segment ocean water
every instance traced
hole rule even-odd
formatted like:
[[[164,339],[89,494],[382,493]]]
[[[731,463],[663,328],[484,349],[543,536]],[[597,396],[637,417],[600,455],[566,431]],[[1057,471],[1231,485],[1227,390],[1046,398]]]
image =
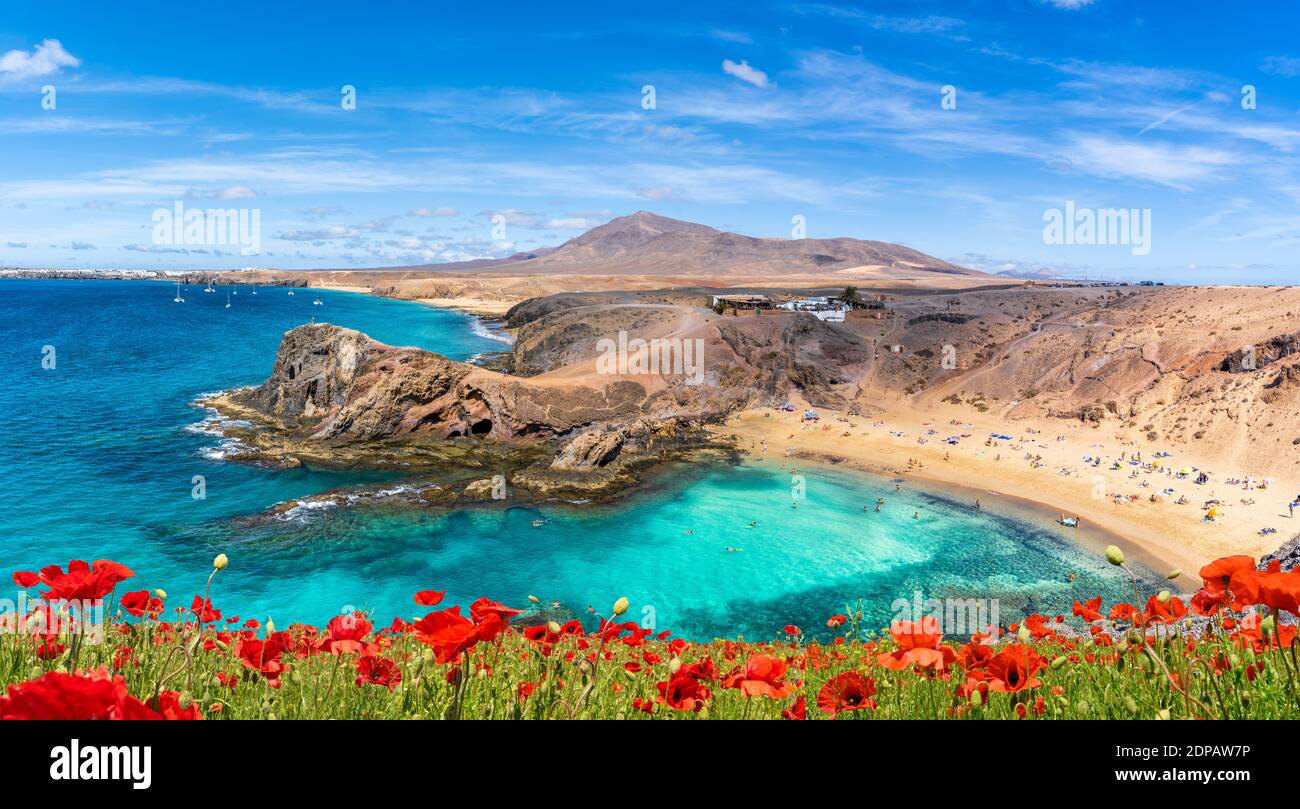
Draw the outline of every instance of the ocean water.
[[[1061,529],[989,512],[931,493],[906,489],[897,494],[891,481],[802,465],[804,499],[792,508],[792,475],[774,463],[676,465],[616,504],[526,507],[505,502],[436,514],[378,504],[297,509],[289,519],[250,520],[272,504],[340,487],[396,481],[391,474],[264,469],[221,461],[217,439],[195,428],[206,415],[189,404],[201,393],[259,382],[269,373],[281,333],[312,318],[358,329],[384,342],[429,348],[458,359],[502,348],[461,314],[345,293],[311,292],[241,288],[226,310],[225,289],[209,294],[192,285],[176,305],[172,285],[138,282],[0,281],[0,573],[95,557],[115,559],[137,570],[130,587],[164,587],[173,607],[200,592],[215,553],[226,552],[232,565],[216,579],[213,602],[228,615],[321,623],[352,608],[371,609],[381,622],[422,613],[410,599],[416,589],[446,589],[448,605],[486,596],[522,607],[530,593],[585,617],[588,604],[603,612],[621,595],[632,600],[631,618],[686,637],[773,637],[788,623],[825,635],[825,617],[858,604],[873,624],[885,626],[898,599],[996,598],[1004,623],[1025,611],[1068,612],[1072,599],[1096,595],[1125,598],[1125,583],[1097,555],[1078,550]],[[190,496],[195,474],[206,478],[206,499]],[[44,347],[54,346],[56,368],[42,368]],[[862,509],[879,496],[887,499],[882,513]]]

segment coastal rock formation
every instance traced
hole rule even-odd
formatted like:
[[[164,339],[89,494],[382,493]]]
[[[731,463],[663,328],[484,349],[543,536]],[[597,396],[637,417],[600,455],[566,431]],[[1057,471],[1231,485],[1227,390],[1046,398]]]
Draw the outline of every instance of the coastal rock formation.
[[[647,392],[635,382],[620,380],[600,387],[535,385],[418,349],[386,346],[356,331],[325,324],[298,327],[285,334],[270,377],[261,385],[232,398],[279,421],[282,425],[313,439],[353,438],[374,439],[425,433],[441,439],[490,436],[502,440],[543,440],[598,422],[607,421],[639,413]]]

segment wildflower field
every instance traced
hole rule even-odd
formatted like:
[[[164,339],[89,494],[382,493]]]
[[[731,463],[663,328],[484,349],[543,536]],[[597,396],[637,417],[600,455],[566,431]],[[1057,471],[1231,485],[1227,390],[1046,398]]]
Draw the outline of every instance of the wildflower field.
[[[827,642],[810,642],[800,627],[775,628],[771,640],[688,642],[620,620],[631,605],[621,598],[598,623],[528,623],[531,612],[481,598],[467,608],[439,608],[444,594],[433,589],[412,594],[415,606],[430,610],[421,619],[377,628],[364,613],[335,617],[323,629],[297,623],[281,628],[230,615],[218,595],[229,561],[218,555],[201,592],[170,609],[163,591],[130,590],[131,569],[112,561],[81,562],[13,574],[36,606],[24,614],[9,614],[0,641],[0,718],[9,719],[762,719],[1256,719],[1300,717],[1300,681],[1295,618],[1300,612],[1300,571],[1260,570],[1249,556],[1221,558],[1199,571],[1205,586],[1186,602],[1166,591],[1141,598],[1135,577],[1133,603],[1075,602],[1072,615],[1031,617],[960,641],[944,640],[933,617],[894,624],[879,635],[850,613],[827,615]],[[1107,551],[1120,576],[1128,572],[1121,551]]]

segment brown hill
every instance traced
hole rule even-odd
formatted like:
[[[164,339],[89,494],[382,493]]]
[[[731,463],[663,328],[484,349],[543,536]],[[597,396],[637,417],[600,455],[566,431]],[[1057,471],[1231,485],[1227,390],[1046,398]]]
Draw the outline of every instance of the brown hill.
[[[918,272],[980,277],[986,274],[949,263],[898,244],[849,238],[815,239],[758,238],[719,230],[706,226],[641,211],[612,220],[568,241],[557,248],[546,248],[493,261],[462,262],[386,269],[435,272],[493,272],[594,275],[778,275],[790,273],[831,276],[860,270],[891,271],[912,275]]]

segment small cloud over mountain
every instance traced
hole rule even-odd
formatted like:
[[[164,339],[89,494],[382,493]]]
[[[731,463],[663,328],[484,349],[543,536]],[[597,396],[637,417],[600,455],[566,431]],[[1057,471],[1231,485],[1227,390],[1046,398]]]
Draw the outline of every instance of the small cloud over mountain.
[[[770,84],[766,73],[751,66],[744,60],[738,63],[726,58],[722,64],[723,71],[745,82],[760,88],[767,88]]]

